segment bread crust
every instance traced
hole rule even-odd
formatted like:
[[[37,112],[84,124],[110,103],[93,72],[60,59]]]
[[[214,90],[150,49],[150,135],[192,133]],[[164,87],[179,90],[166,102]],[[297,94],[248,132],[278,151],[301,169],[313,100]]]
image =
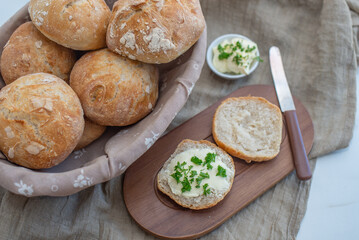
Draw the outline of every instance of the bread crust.
[[[93,50],[102,48],[106,46],[106,32],[111,12],[104,0],[58,0],[54,1],[30,0],[29,13],[34,24],[46,37],[63,46],[76,50]]]
[[[282,118],[282,114],[279,108],[264,98],[260,97],[255,97],[249,96],[247,97],[229,98],[223,101],[216,111],[213,118],[212,129],[212,134],[214,139],[218,146],[233,156],[245,160],[248,164],[252,161],[259,162],[266,161],[270,160],[274,158],[279,154],[282,135],[282,124],[283,126]],[[278,135],[279,139],[276,140],[279,144],[275,153],[271,155],[259,156],[255,156],[249,155],[237,149],[230,146],[221,140],[221,136],[216,130],[216,122],[219,112],[223,106],[232,101],[248,101],[246,100],[253,101],[258,101],[264,103],[268,108],[272,109],[280,120],[276,123],[279,125],[280,132]]]
[[[125,126],[135,123],[152,111],[156,103],[158,96],[158,85],[159,75],[158,68],[155,66],[128,59],[118,55],[106,49],[86,53],[81,59],[77,61],[71,73],[70,80],[70,84],[79,97],[86,116],[92,121],[100,125],[107,126]]]
[[[68,84],[59,78],[53,75],[42,73],[37,73],[24,76],[1,89],[0,94],[0,150],[7,156],[8,160],[25,167],[35,169],[50,168],[62,162],[73,150],[77,144],[83,132],[84,124],[83,111],[78,97]]]
[[[5,46],[1,58],[1,74],[6,84],[9,84],[19,78],[28,74],[44,72],[55,75],[68,82],[71,70],[76,60],[76,56],[74,51],[64,47],[50,40],[40,33],[31,22],[26,22],[17,28],[11,36],[8,42]]]
[[[107,32],[107,45],[109,49],[123,56],[140,61],[148,63],[166,63],[175,59],[189,49],[199,38],[205,27],[205,20],[198,0],[166,0],[122,0],[115,3]]]
[[[85,117],[85,122],[84,129],[83,133],[77,145],[74,150],[79,150],[87,146],[97,139],[103,134],[106,129],[106,126],[102,126],[95,123],[86,118]]]
[[[157,186],[160,191],[168,196],[178,204],[183,207],[188,208],[195,210],[200,210],[209,208],[213,207],[223,200],[225,196],[229,193],[233,184],[235,173],[235,168],[234,163],[232,157],[223,150],[214,144],[210,142],[205,140],[195,141],[189,139],[185,139],[178,145],[175,151],[171,156],[165,163],[161,169],[157,176]],[[175,195],[171,190],[168,183],[165,179],[164,169],[166,169],[172,159],[178,154],[190,148],[197,148],[202,146],[206,146],[210,148],[223,157],[221,158],[226,158],[225,163],[227,167],[233,171],[233,175],[230,179],[230,186],[225,192],[221,193],[216,196],[212,193],[208,196],[201,196],[195,197],[191,199],[186,197]],[[210,198],[210,201],[205,201],[204,198]],[[189,200],[192,203],[188,203]]]

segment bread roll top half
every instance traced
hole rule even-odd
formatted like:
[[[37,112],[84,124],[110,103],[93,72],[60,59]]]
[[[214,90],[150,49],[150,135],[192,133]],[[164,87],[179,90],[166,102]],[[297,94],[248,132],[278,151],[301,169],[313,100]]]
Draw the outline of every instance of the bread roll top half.
[[[105,47],[106,45],[106,32],[111,12],[104,0],[58,0],[54,1],[34,0],[30,0],[29,13],[32,20],[35,25],[46,37],[59,44],[72,49],[79,50],[93,50]]]
[[[114,53],[107,49],[104,49],[87,53],[76,63],[71,73],[70,80],[70,84],[79,97],[86,116],[95,123],[106,126],[125,126],[135,123],[144,117],[154,109],[158,96],[158,88],[159,72],[156,66],[136,61],[131,60]]]
[[[175,59],[189,49],[199,38],[205,27],[205,20],[198,0],[165,0],[122,0],[116,2],[114,6],[107,33],[107,45],[113,51],[121,55],[126,56],[132,59],[148,63],[166,63]]]
[[[3,88],[0,92],[0,150],[7,156],[10,161],[25,167],[36,169],[49,168],[60,163],[70,154],[77,144],[83,132],[84,124],[83,111],[79,99],[75,93],[66,82],[53,75],[41,73],[24,76]]]
[[[48,39],[40,32],[35,27],[32,22],[26,22],[17,28],[11,36],[8,42],[5,46],[1,58],[1,73],[6,85],[25,75],[35,73],[39,73],[41,72],[53,74],[68,82],[71,70],[76,60],[76,56],[74,51],[64,47]]]

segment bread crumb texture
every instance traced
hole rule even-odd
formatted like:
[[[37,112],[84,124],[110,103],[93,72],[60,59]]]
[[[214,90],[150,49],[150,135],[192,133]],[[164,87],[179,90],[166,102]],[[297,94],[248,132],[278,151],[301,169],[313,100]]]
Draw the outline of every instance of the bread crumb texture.
[[[230,98],[226,100],[220,105],[216,111],[213,122],[213,135],[217,144],[232,155],[243,159],[248,162],[269,160],[273,158],[279,153],[282,136],[282,116],[281,112],[277,106],[260,97],[241,97],[239,98]]]

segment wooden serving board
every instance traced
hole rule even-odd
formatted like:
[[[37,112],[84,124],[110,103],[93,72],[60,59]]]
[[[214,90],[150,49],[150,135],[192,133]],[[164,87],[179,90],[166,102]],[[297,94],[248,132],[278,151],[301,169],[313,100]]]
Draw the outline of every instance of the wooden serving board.
[[[276,158],[267,162],[246,164],[243,160],[234,158],[236,172],[232,188],[228,195],[218,204],[212,208],[204,210],[192,210],[181,207],[168,197],[157,190],[156,181],[156,175],[164,163],[174,151],[178,144],[184,139],[200,140],[205,139],[213,142],[211,130],[213,116],[217,107],[225,98],[243,96],[261,96],[278,106],[276,94],[273,86],[256,85],[241,88],[216,103],[161,138],[140,158],[131,166],[127,169],[124,180],[123,187],[124,201],[129,213],[139,226],[151,234],[159,238],[182,239],[190,239],[197,238],[215,229],[236,213],[246,206],[294,170],[292,155],[285,124],[283,128],[283,136],[280,153]],[[295,104],[307,154],[311,149],[314,137],[314,130],[310,116],[305,108],[296,98]]]

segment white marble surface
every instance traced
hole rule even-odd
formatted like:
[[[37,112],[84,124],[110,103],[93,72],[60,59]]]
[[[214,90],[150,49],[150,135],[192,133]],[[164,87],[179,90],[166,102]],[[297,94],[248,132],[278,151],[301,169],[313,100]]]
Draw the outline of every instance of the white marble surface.
[[[335,152],[324,157],[318,158],[316,170],[313,175],[313,180],[308,203],[307,211],[301,226],[297,239],[302,240],[320,239],[333,240],[343,239],[348,240],[359,240],[359,125],[355,124],[354,136],[349,147]],[[19,9],[28,1],[24,0],[0,0],[0,26],[4,23]],[[357,74],[357,83],[359,78],[359,68]],[[359,119],[359,114],[357,110],[356,119]],[[359,83],[357,86],[357,97],[359,90]]]

